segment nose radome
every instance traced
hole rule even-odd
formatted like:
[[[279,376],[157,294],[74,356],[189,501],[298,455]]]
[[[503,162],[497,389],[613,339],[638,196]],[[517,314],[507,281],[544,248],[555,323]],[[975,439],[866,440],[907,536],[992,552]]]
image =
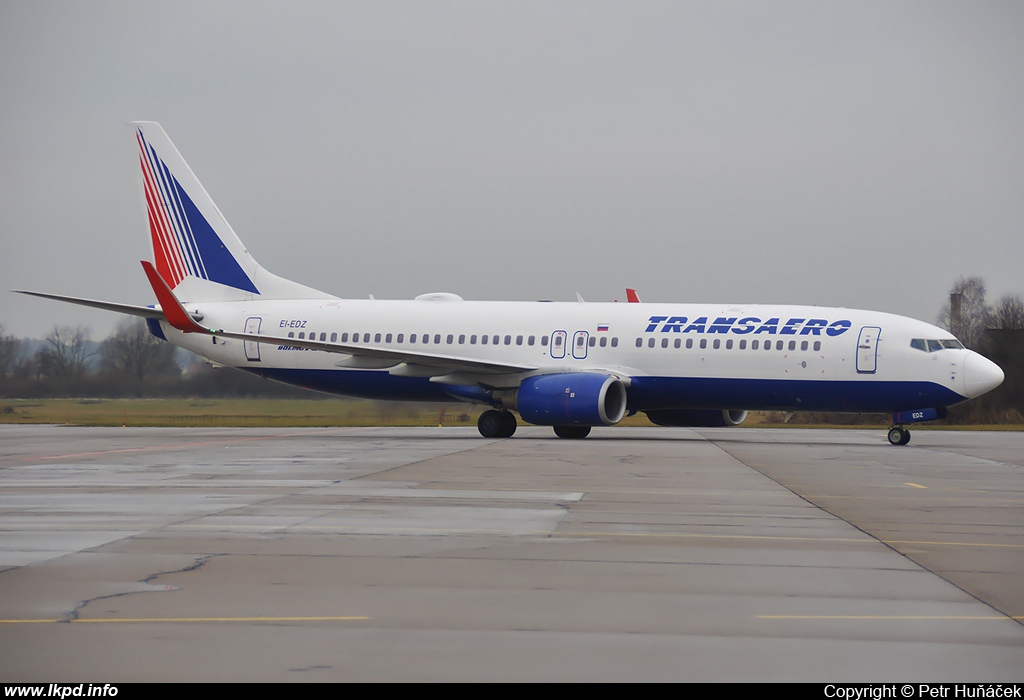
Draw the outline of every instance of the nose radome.
[[[964,362],[964,382],[965,392],[968,398],[974,398],[986,393],[1000,385],[1004,379],[1004,373],[1000,367],[980,354],[970,351]]]

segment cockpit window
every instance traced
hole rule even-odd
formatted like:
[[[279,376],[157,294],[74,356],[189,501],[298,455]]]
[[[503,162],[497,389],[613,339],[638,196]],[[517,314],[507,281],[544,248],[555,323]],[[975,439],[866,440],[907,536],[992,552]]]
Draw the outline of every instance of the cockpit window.
[[[910,346],[915,349],[930,353],[945,349],[965,349],[961,342],[955,339],[945,339],[941,340],[933,339],[911,339]]]

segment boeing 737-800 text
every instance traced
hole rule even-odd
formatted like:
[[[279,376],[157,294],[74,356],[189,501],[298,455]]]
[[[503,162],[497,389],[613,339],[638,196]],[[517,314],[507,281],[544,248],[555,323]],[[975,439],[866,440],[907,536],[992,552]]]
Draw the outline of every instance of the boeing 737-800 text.
[[[455,400],[490,406],[478,420],[479,433],[487,437],[511,437],[517,426],[512,410],[529,423],[552,426],[560,438],[583,438],[596,426],[615,425],[628,413],[643,412],[656,424],[676,426],[738,425],[750,410],[884,412],[893,415],[888,441],[902,445],[910,440],[906,424],[943,417],[946,408],[998,387],[1004,376],[999,367],[936,326],[888,313],[812,306],[642,303],[631,289],[628,303],[474,302],[449,293],[425,294],[411,301],[345,300],[271,274],[254,260],[158,123],[133,122],[147,210],[154,261],[142,263],[157,299],[157,306],[137,306],[36,292],[24,293],[147,318],[151,333],[220,364],[309,389],[356,397],[439,402]]]

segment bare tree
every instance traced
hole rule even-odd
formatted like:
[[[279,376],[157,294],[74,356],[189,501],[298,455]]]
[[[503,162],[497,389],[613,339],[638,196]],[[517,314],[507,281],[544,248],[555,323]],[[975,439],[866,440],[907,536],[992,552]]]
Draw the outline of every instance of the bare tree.
[[[129,319],[120,324],[114,334],[108,337],[101,345],[102,362],[104,369],[120,374],[140,383],[151,377],[176,375],[181,373],[175,358],[176,346],[151,335],[142,319]]]
[[[997,303],[991,314],[991,327],[996,329],[1011,330],[1017,330],[1024,329],[1024,300],[1020,295],[1006,294]]]
[[[6,378],[15,368],[15,364],[21,348],[21,341],[13,336],[5,334],[3,326],[0,324],[0,379]]]
[[[90,346],[88,329],[82,328],[57,327],[44,339],[45,345],[35,354],[41,375],[63,380],[73,380],[82,378],[88,370],[88,362],[94,353]]]
[[[961,278],[953,286],[950,293],[952,304],[947,300],[938,318],[938,324],[957,336],[968,348],[979,349],[984,342],[985,330],[989,325],[992,311],[985,298],[986,293],[984,281],[979,277]],[[956,311],[959,304],[959,315]]]

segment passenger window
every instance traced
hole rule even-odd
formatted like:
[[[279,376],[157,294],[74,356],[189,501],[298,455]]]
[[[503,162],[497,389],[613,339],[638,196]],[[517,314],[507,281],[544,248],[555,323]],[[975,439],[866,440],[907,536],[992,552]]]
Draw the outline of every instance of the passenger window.
[[[595,347],[597,342],[597,338],[593,336],[592,335],[589,339],[589,346],[591,347]]]
[[[611,341],[611,347],[617,347],[618,343],[618,339],[617,337],[613,337]]]
[[[808,348],[808,341],[805,340],[801,342],[801,350],[805,352]]]
[[[430,340],[430,338],[429,334],[423,334],[422,337],[422,343],[425,344],[429,344]]]
[[[759,340],[755,339],[755,340],[751,341],[751,349],[754,350],[758,350],[759,348]]]
[[[516,338],[516,345],[520,347],[523,343],[523,336],[519,334]]]
[[[477,336],[474,334],[470,336],[470,344],[474,346],[477,342]]]
[[[600,347],[606,347],[607,345],[607,341],[608,341],[607,337],[601,337],[600,340]]]
[[[289,333],[288,331],[288,338],[294,338],[295,336],[295,335],[294,331],[290,331]]]
[[[700,348],[702,349],[706,349],[707,345],[707,340],[702,338],[700,341]]]
[[[820,350],[821,346],[821,342],[819,341],[815,341],[813,346],[813,350],[817,352],[818,351]]]
[[[643,339],[638,337],[636,340],[636,347],[638,348],[642,347]]]
[[[489,336],[485,335],[481,335],[481,344],[483,345],[487,345],[489,341]]]
[[[441,335],[439,334],[435,334],[434,339],[434,343],[436,344],[440,344],[441,342]]]
[[[446,340],[448,345],[453,344],[454,340],[454,335],[452,334],[448,334]]]
[[[733,345],[733,340],[729,338],[726,342],[726,349],[732,349]]]
[[[404,334],[401,334],[401,333],[397,335],[397,343],[402,344],[404,340]]]
[[[368,333],[364,333],[363,338],[363,342],[367,342],[367,344],[370,340],[370,334]]]
[[[298,337],[300,338],[298,339],[305,339],[305,332],[300,332]]]
[[[746,349],[747,344],[746,340],[740,340],[739,343],[739,349],[742,350]]]
[[[341,338],[341,342],[343,343],[347,343],[348,341],[348,334],[347,332],[342,334]]]
[[[511,336],[507,334],[504,338],[504,344],[506,345],[510,345],[511,343]]]
[[[337,341],[337,337],[338,335],[336,332],[332,332],[330,337],[330,341],[333,343]]]
[[[719,349],[721,343],[720,339],[715,339],[713,342],[713,349]]]
[[[652,336],[652,338],[649,338],[648,345],[649,348],[653,348],[655,345],[655,340]]]
[[[528,338],[527,343],[529,346],[533,346],[535,343],[535,336],[531,334]]]
[[[668,338],[663,338],[662,340],[661,347],[663,348],[667,348],[668,346]]]
[[[459,336],[459,340],[458,341],[460,345],[465,343],[466,336],[464,334],[460,334]]]
[[[381,333],[376,333],[374,336],[374,342],[376,343],[380,343],[381,341]]]
[[[784,341],[780,340],[779,339],[776,343],[776,350],[780,350],[780,351],[784,349]]]
[[[326,341],[326,334],[325,332],[321,332],[320,335],[319,340],[322,341]]]
[[[409,340],[410,343],[416,343],[417,339],[417,334],[411,334]]]
[[[681,339],[677,337],[674,341],[674,347],[678,350],[681,346]]]
[[[546,336],[542,336],[541,341],[541,346],[545,348],[548,344],[548,336],[544,335]]]
[[[690,350],[693,346],[693,339],[689,337],[686,341],[686,348]]]
[[[790,342],[789,340],[789,350],[792,351],[796,349],[796,341],[791,340]]]

